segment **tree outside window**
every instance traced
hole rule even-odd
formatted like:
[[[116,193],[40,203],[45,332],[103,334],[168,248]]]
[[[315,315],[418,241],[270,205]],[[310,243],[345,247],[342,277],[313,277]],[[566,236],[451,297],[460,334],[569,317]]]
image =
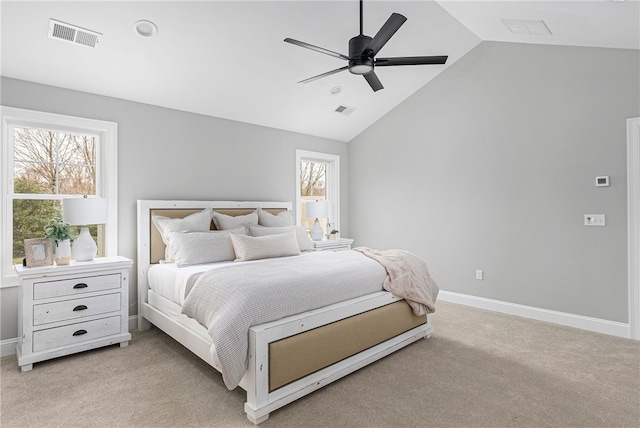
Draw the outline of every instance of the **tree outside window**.
[[[301,203],[300,210],[300,219],[302,227],[306,230],[311,230],[315,219],[306,217],[306,202],[316,200],[326,200],[327,178],[327,163],[318,161],[301,160],[299,164],[300,172],[300,199]],[[321,226],[325,228],[327,219],[319,219]]]
[[[21,127],[14,127],[13,132],[13,255],[14,263],[18,263],[24,256],[23,239],[43,237],[44,233],[43,228],[47,221],[55,216],[62,216],[62,198],[74,195],[96,195],[96,176],[96,158],[98,137],[94,135],[86,135],[52,130]],[[90,229],[94,238],[98,236],[98,227],[94,226]]]
[[[331,225],[328,229],[340,229],[340,159],[339,155],[296,149],[296,191],[297,223],[307,230],[311,229],[315,219],[306,219],[306,202],[313,200],[324,200],[329,202],[328,219],[318,219],[326,233],[329,222]]]

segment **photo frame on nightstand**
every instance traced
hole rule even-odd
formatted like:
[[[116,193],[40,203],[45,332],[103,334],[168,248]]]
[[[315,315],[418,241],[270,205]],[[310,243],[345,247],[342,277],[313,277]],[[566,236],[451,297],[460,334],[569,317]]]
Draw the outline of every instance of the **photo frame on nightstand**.
[[[36,238],[34,239],[24,239],[25,259],[25,266],[30,267],[53,265],[53,254],[51,240],[44,238],[45,239]]]

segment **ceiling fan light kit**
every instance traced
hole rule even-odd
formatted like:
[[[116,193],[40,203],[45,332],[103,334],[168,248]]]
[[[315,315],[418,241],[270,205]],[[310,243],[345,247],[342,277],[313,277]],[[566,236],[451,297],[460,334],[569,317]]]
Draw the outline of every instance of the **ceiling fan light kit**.
[[[373,38],[363,34],[363,0],[360,0],[360,34],[350,39],[348,56],[313,45],[290,38],[283,39],[285,42],[309,49],[344,60],[348,61],[348,65],[298,82],[299,83],[308,83],[327,76],[346,70],[353,74],[362,75],[371,87],[374,92],[384,88],[374,71],[376,66],[425,65],[442,65],[446,63],[448,56],[425,56],[407,57],[375,58],[375,56],[404,23],[408,19],[401,14],[393,13]]]

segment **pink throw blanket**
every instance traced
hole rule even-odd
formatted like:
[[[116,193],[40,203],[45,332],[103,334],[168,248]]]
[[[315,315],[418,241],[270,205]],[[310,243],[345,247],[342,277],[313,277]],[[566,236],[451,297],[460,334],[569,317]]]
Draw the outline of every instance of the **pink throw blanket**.
[[[435,312],[435,303],[439,290],[438,286],[431,276],[426,263],[420,258],[409,251],[396,249],[386,250],[376,250],[366,247],[358,247],[353,249],[379,262],[386,270],[388,275],[383,284],[384,289],[399,297],[404,298],[411,307],[415,315],[421,316],[426,314]]]

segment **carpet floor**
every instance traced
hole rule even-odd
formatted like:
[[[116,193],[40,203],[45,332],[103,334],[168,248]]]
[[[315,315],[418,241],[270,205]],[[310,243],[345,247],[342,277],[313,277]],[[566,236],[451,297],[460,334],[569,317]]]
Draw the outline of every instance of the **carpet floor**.
[[[271,414],[262,427],[640,427],[640,342],[588,332],[438,301],[438,310],[433,318],[435,333],[431,338],[417,342]],[[217,372],[157,328],[144,332],[132,331],[133,339],[127,348],[109,347],[35,364],[32,372],[20,373],[14,356],[0,359],[0,426],[5,427],[231,427],[252,426],[242,411],[246,394],[239,388],[228,392]]]

